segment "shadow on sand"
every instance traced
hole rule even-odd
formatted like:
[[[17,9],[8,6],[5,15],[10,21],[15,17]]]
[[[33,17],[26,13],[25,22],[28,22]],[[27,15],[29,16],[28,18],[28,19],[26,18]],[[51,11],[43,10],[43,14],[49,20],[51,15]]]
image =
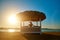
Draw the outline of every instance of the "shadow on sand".
[[[0,40],[60,40],[60,36],[58,35],[53,35],[45,33],[39,34],[22,34],[19,32],[11,32],[13,33],[9,32],[0,32]]]
[[[24,36],[29,40],[60,40],[60,36],[48,34],[43,34],[45,33],[41,34],[40,34],[36,33],[38,34],[26,34],[22,35]]]

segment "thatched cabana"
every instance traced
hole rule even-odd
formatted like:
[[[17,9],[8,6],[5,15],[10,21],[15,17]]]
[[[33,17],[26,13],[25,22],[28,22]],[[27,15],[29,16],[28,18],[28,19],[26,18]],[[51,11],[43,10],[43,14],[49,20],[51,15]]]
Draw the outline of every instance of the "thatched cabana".
[[[41,33],[41,21],[42,21],[47,18],[46,17],[45,14],[43,12],[39,12],[39,11],[25,11],[18,14],[17,14],[18,19],[21,22],[22,22],[21,25],[23,25],[23,27],[21,26],[21,31],[23,31],[23,32],[29,32],[29,33]],[[32,21],[31,24],[32,25],[32,22],[36,22],[37,26],[34,26],[34,27],[38,27],[38,28],[33,28],[33,27],[29,28],[24,26],[24,23],[25,21]],[[38,20],[40,22],[40,26],[38,26]],[[26,29],[28,29],[26,30]],[[28,31],[27,31],[28,30]]]
[[[33,11],[25,11],[23,12],[22,12],[18,14],[18,19],[19,17],[20,21],[40,21],[41,19],[41,21],[45,19],[46,19],[46,17],[44,13],[43,12]]]

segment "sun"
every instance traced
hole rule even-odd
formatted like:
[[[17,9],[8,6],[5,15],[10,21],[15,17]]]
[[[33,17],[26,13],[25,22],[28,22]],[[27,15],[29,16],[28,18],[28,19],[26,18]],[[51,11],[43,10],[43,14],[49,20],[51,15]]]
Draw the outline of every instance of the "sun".
[[[9,15],[8,20],[9,24],[16,24],[17,20],[16,16],[14,15],[10,16]]]

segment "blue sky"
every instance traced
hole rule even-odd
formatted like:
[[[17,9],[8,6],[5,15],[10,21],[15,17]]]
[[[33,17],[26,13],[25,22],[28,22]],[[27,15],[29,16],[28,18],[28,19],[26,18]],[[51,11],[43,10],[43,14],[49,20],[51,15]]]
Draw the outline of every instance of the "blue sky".
[[[6,19],[8,16],[9,15],[18,13],[22,11],[29,10],[35,10],[40,11],[44,13],[45,13],[46,17],[46,19],[42,22],[42,26],[46,28],[59,28],[60,30],[60,0],[0,0],[0,26],[7,26]],[[10,12],[12,13],[7,13]]]

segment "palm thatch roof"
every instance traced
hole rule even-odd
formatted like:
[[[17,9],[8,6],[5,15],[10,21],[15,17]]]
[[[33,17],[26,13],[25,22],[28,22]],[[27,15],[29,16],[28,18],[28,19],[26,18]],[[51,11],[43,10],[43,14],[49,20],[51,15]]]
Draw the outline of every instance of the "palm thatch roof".
[[[25,12],[18,13],[17,16],[20,21],[40,21],[41,19],[41,21],[45,19],[46,19],[46,17],[44,13],[43,12],[35,11],[23,11]]]

